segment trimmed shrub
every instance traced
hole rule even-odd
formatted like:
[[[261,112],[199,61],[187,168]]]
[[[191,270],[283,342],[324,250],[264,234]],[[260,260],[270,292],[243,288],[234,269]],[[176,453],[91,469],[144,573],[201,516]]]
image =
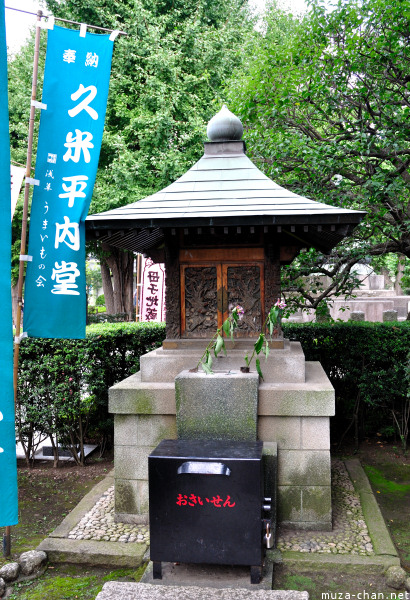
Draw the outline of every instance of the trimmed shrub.
[[[105,323],[88,327],[86,340],[60,340],[27,338],[21,341],[20,351],[17,418],[17,432],[25,450],[27,462],[32,461],[39,441],[38,435],[58,440],[61,445],[69,447],[76,461],[80,464],[84,463],[83,445],[85,440],[90,439],[99,443],[103,451],[106,445],[112,443],[113,419],[108,412],[108,388],[139,370],[139,357],[160,345],[166,333],[164,324],[146,323]],[[58,460],[58,446],[53,447],[55,464]]]
[[[347,428],[353,428],[356,446],[362,437],[381,433],[389,438],[398,434],[402,445],[404,446],[403,433],[406,429],[405,422],[408,418],[407,397],[409,386],[409,374],[406,368],[410,346],[410,322],[386,323],[335,322],[328,324],[311,323],[305,324],[283,324],[284,334],[288,339],[300,341],[307,361],[320,361],[331,382],[335,389],[336,397],[336,416],[332,421],[332,432],[335,439],[341,440]]]
[[[17,415],[17,430],[26,452],[27,461],[32,460],[38,441],[33,434],[49,437],[70,448],[74,457],[81,465],[84,461],[83,446],[85,441],[90,440],[100,443],[101,451],[113,441],[113,418],[108,412],[108,388],[139,370],[140,356],[161,345],[165,335],[165,324],[124,322],[92,325],[87,328],[87,337],[83,340],[50,340],[27,338],[21,341]],[[308,361],[320,361],[336,391],[336,416],[331,421],[333,439],[341,440],[347,431],[352,430],[357,444],[362,437],[381,433],[386,436],[398,436],[404,450],[407,442],[410,408],[409,386],[410,378],[409,355],[410,341],[410,322],[396,323],[337,323],[282,324],[286,338],[300,341]],[[58,461],[58,448],[54,447],[54,459]]]

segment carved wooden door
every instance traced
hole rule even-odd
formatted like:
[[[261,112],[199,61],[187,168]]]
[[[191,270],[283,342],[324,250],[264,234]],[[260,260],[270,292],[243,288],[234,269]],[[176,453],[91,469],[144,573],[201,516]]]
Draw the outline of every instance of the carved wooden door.
[[[194,260],[181,265],[181,330],[183,337],[202,338],[211,337],[238,303],[244,308],[245,314],[239,325],[238,335],[242,337],[256,336],[260,331],[263,320],[264,294],[264,276],[263,261],[248,263],[238,259],[243,258],[243,254],[239,255],[236,260],[226,260],[227,256],[215,256],[213,260],[201,261],[195,261],[199,253],[195,253]]]

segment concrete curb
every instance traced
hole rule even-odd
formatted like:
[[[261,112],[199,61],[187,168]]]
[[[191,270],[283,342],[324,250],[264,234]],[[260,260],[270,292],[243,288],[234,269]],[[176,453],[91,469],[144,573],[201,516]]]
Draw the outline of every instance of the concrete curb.
[[[359,495],[365,520],[367,524],[369,533],[374,549],[376,556],[396,557],[398,565],[400,562],[397,552],[391,538],[367,477],[358,459],[345,460],[345,464],[356,491]]]
[[[67,563],[80,564],[110,568],[115,567],[136,568],[142,564],[146,548],[146,544],[132,543],[107,542],[88,540],[78,540],[55,538],[48,537],[38,546],[37,550],[42,550],[46,552],[50,563]]]
[[[114,470],[112,470],[105,478],[94,486],[71,512],[67,515],[59,526],[51,533],[49,537],[54,538],[65,538],[69,533],[78,523],[85,514],[91,510],[100,498],[114,483]]]

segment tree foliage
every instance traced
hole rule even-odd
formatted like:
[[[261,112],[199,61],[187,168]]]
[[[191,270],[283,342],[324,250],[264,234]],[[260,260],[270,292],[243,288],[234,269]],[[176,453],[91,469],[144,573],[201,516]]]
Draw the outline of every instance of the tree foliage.
[[[90,212],[94,213],[112,209],[138,200],[164,187],[176,179],[200,158],[207,122],[220,107],[224,81],[241,60],[242,41],[253,28],[246,9],[247,0],[199,0],[194,3],[185,0],[161,1],[138,0],[45,0],[48,8],[55,16],[102,27],[125,31],[128,36],[119,36],[115,42],[105,127],[96,182]],[[24,163],[30,105],[33,47],[26,46],[10,64],[11,132],[14,159]],[[94,255],[98,251],[105,266],[104,288],[107,304],[111,298],[114,312],[130,312],[132,291],[132,260],[128,257],[93,248]],[[127,281],[121,278],[124,264],[131,265]],[[114,289],[108,289],[114,275]]]
[[[224,81],[239,62],[241,43],[251,26],[247,25],[246,0],[200,0],[194,3],[187,0],[161,0],[154,2],[146,0],[88,0],[81,2],[74,0],[47,0],[48,7],[55,15],[99,26],[125,31],[128,35],[118,37],[115,42],[106,122],[96,186],[90,211],[97,212],[114,208],[135,201],[168,185],[189,168],[201,155],[206,123],[220,107],[218,102]]]
[[[386,0],[341,0],[329,10],[318,0],[312,0],[310,12],[298,20],[272,6],[267,17],[265,33],[257,40],[245,70],[236,76],[230,87],[234,107],[248,126],[247,138],[255,160],[266,173],[281,184],[307,197],[341,207],[367,210],[367,217],[357,229],[353,238],[341,246],[329,257],[314,254],[312,263],[316,272],[334,275],[341,283],[346,275],[347,290],[351,289],[348,273],[358,260],[391,252],[410,257],[410,55],[409,4],[404,0],[393,3]],[[294,282],[297,274],[288,269],[287,274]],[[312,302],[306,295],[301,304]]]

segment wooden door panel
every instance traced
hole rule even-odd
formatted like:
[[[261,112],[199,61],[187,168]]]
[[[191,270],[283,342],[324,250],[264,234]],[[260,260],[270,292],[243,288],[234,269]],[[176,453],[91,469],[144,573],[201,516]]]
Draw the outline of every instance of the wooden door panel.
[[[181,301],[182,333],[184,337],[209,337],[213,335],[218,325],[217,295],[218,285],[218,274],[219,268],[216,264],[215,266],[182,266],[181,288]]]
[[[261,330],[263,319],[263,265],[223,265],[223,276],[224,282],[227,292],[227,305],[225,310],[224,319],[228,316],[234,307],[239,304],[244,310],[244,315],[239,324],[238,329],[238,335],[242,337],[247,336],[256,336]]]
[[[235,257],[232,261],[216,262],[205,264],[200,262],[181,265],[181,333],[183,337],[200,338],[210,338],[229,315],[233,308],[238,304],[244,308],[245,314],[239,325],[238,335],[242,337],[255,336],[260,332],[264,317],[264,263],[254,264],[235,262]]]

